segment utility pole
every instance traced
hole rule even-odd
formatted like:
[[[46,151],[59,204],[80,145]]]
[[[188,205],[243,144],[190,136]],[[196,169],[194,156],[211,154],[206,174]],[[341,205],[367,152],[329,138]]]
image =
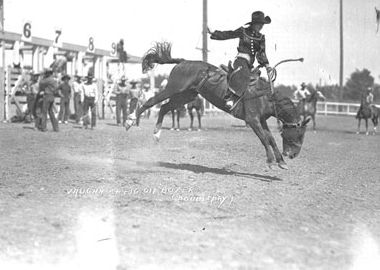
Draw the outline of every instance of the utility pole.
[[[203,40],[202,47],[202,60],[205,62],[207,62],[208,58],[208,54],[207,33],[208,26],[206,25],[208,24],[207,19],[207,0],[203,0],[203,27],[202,36]]]
[[[340,59],[339,78],[339,100],[342,101],[343,97],[343,65],[344,61],[343,56],[343,0],[340,0]]]
[[[5,93],[6,95],[5,86],[5,41],[6,40],[2,39],[0,44],[1,48],[1,57],[2,61],[0,71],[0,121],[5,120],[6,120],[5,109]],[[0,0],[0,32],[4,37],[4,1]]]

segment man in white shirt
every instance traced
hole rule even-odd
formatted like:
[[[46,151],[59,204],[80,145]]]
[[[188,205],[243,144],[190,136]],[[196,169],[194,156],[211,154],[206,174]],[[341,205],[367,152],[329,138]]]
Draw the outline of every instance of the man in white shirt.
[[[299,101],[302,105],[301,109],[302,108],[305,108],[306,99],[310,94],[309,90],[306,87],[306,85],[303,81],[300,86],[302,87],[298,89],[294,92],[294,98]]]
[[[86,77],[86,81],[82,86],[81,102],[84,103],[83,108],[84,109],[83,124],[86,129],[88,128],[89,120],[89,116],[88,112],[90,108],[91,110],[91,129],[93,129],[96,125],[96,109],[98,98],[98,88],[96,84],[93,80],[93,77],[89,75],[89,76]]]
[[[83,107],[81,101],[82,83],[81,77],[77,75],[75,75],[75,79],[72,86],[74,94],[74,107],[76,123],[79,123],[81,117],[82,117],[83,112]]]

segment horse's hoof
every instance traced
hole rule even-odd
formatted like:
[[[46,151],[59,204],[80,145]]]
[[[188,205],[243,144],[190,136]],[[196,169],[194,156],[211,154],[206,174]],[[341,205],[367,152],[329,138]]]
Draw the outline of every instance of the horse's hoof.
[[[369,132],[366,132],[366,136],[370,135],[369,134]]]
[[[279,164],[278,162],[278,167],[285,170],[289,170],[289,169],[286,163],[284,162],[280,162]]]
[[[179,129],[178,127],[176,130],[177,132],[181,130]]]
[[[201,131],[203,129],[199,128],[198,129],[197,131]]]
[[[276,164],[273,162],[267,162],[267,165],[269,169],[273,170]]]
[[[159,135],[155,134],[153,134],[153,138],[156,143],[158,143],[160,139]]]
[[[172,128],[169,130],[173,131],[176,129]]]
[[[127,132],[134,124],[134,121],[130,119],[129,119],[125,121],[125,126]]]
[[[188,131],[192,131],[192,128],[188,128]]]

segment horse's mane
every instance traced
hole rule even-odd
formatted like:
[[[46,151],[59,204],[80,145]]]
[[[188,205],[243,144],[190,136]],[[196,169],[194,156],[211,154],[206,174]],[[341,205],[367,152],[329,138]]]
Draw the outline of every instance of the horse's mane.
[[[168,42],[156,42],[153,47],[148,50],[143,57],[142,62],[142,72],[145,73],[150,70],[154,68],[155,64],[177,64],[185,60],[186,59],[178,58],[172,58],[171,54],[171,50],[172,44]]]
[[[275,92],[273,95],[273,99],[276,105],[278,115],[279,114],[280,116],[280,114],[287,118],[288,117],[294,119],[298,118],[299,114],[296,107],[290,98],[285,96],[279,92]]]

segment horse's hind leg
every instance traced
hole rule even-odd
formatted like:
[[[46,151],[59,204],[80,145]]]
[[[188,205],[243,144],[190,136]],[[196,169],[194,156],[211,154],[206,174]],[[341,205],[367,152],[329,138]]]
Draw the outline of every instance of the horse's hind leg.
[[[201,130],[202,129],[201,120],[201,114],[200,109],[196,109],[198,119],[198,123],[199,125],[198,130]]]
[[[168,103],[167,103],[162,106],[161,107],[154,132],[154,137],[156,141],[158,141],[160,137],[163,119],[166,113],[173,109],[177,108],[191,101],[197,93],[191,90],[190,90],[180,93],[179,93],[171,97]]]
[[[188,109],[188,113],[190,118],[190,125],[189,130],[190,132],[193,128],[193,126],[194,116],[192,112],[192,108],[189,107]]]
[[[177,118],[177,129],[175,130],[180,131],[180,116],[181,110],[179,109],[176,110]]]
[[[366,135],[369,135],[368,128],[368,120],[369,119],[365,118],[366,130]]]
[[[171,111],[172,121],[172,125],[171,130],[174,130],[175,128],[175,111],[173,108]]]
[[[311,117],[312,117],[313,125],[313,130],[315,134],[316,132],[316,127],[315,114],[312,114]]]

